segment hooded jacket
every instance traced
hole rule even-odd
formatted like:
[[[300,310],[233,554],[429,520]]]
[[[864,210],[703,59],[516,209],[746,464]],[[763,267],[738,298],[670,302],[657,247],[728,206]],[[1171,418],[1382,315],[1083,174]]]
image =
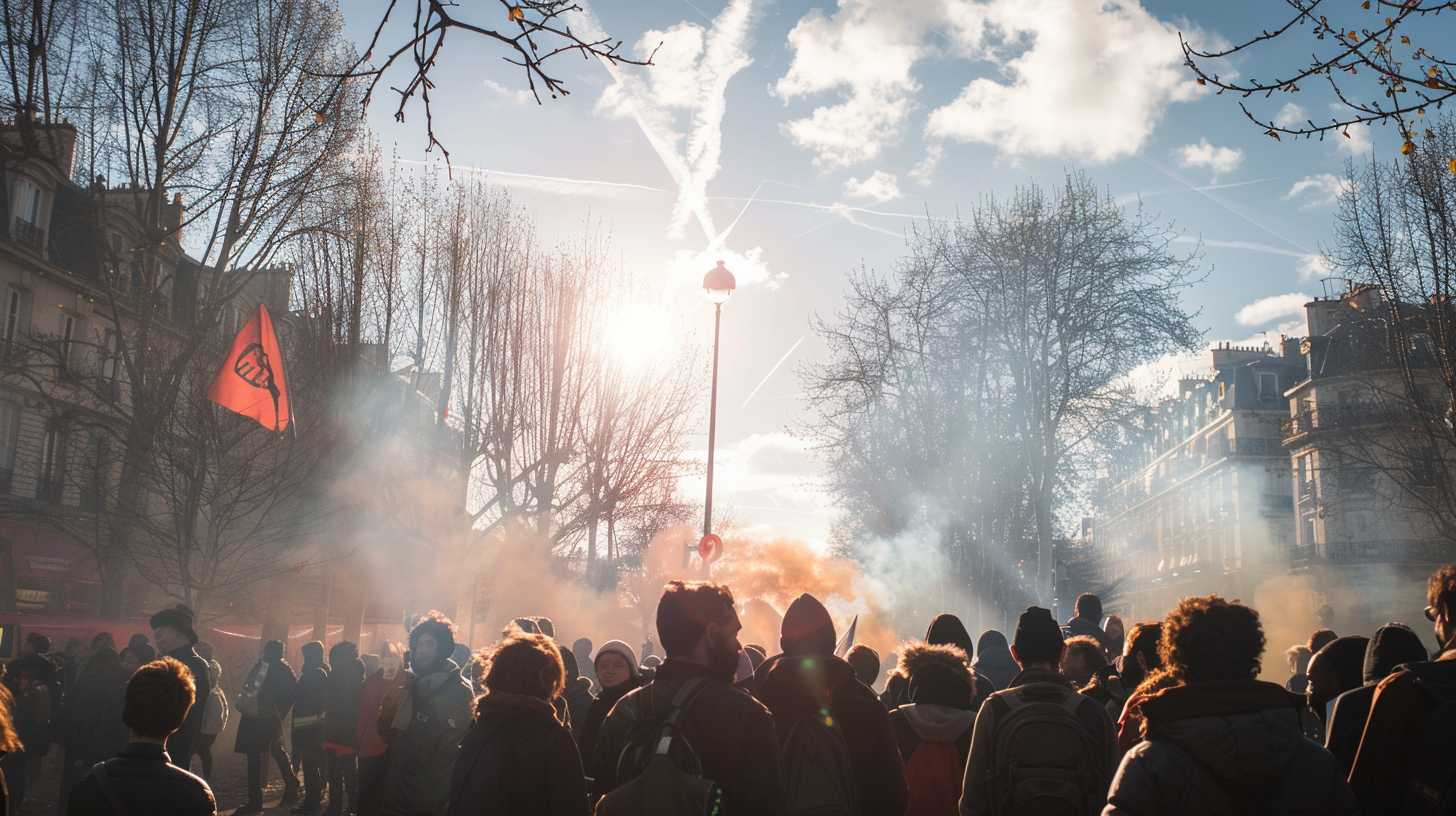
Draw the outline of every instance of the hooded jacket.
[[[1349,775],[1350,784],[1366,814],[1381,814],[1397,812],[1405,797],[1414,755],[1423,747],[1430,712],[1439,702],[1422,686],[1416,675],[1423,675],[1428,681],[1442,685],[1456,685],[1456,649],[1448,649],[1433,661],[1406,666],[1387,677],[1377,685],[1358,751]]]
[[[1428,655],[1418,635],[1404,624],[1391,623],[1379,628],[1366,647],[1362,672],[1364,685],[1339,695],[1335,700],[1327,730],[1325,746],[1340,761],[1342,769],[1347,775],[1353,765],[1377,685],[1399,665],[1424,661]]]
[[[1255,814],[1351,816],[1360,812],[1333,756],[1303,736],[1300,720],[1301,700],[1276,684],[1249,680],[1241,683],[1173,686],[1158,693],[1141,704],[1149,738],[1126,753],[1114,779],[1103,816],[1142,816],[1146,814],[1177,814],[1181,816],[1223,816],[1227,814]]]
[[[962,653],[956,647],[914,644],[904,649],[899,666],[909,679],[911,702],[890,712],[890,720],[902,758],[908,763],[922,742],[953,743],[958,747],[962,767],[968,757],[976,710],[972,705],[974,679]]]
[[[778,655],[765,661],[753,675],[754,695],[773,715],[779,738],[784,740],[795,722],[819,717],[825,707],[845,740],[854,777],[858,782],[857,802],[864,814],[899,814],[904,811],[907,794],[902,761],[886,711],[870,689],[857,681],[853,668],[845,661],[832,655]]]
[[[1362,686],[1364,657],[1370,639],[1362,636],[1343,636],[1329,642],[1312,657],[1309,668],[1309,685],[1307,697],[1311,708],[1323,722],[1328,719],[1328,706],[1339,694]]]
[[[588,813],[584,776],[577,749],[568,730],[556,719],[553,707],[542,699],[514,694],[490,693],[477,699],[475,721],[463,739],[450,781],[448,816],[480,816],[528,814],[535,816],[584,816]]]
[[[413,677],[395,715],[393,726],[397,733],[390,744],[386,769],[380,791],[380,816],[440,816],[446,810],[454,764],[462,738],[471,724],[473,694],[455,661],[447,659],[426,673]]]
[[[327,693],[324,711],[324,738],[327,744],[336,749],[355,749],[358,745],[358,720],[360,708],[360,698],[364,677],[364,666],[362,661],[350,654],[341,652],[333,657],[326,685]]]
[[[971,665],[977,677],[988,682],[993,692],[1007,688],[1020,671],[1010,652],[1008,643],[1004,634],[996,630],[989,630],[980,636],[977,642],[977,652]]]
[[[941,613],[934,618],[928,627],[924,643],[931,645],[950,645],[961,649],[968,661],[976,656],[976,651],[969,634],[964,625],[957,616],[949,613]],[[891,675],[880,698],[885,707],[892,710],[909,702],[908,676],[899,671],[897,666],[897,671]],[[980,683],[975,691],[975,698],[982,701],[992,690],[989,683]]]

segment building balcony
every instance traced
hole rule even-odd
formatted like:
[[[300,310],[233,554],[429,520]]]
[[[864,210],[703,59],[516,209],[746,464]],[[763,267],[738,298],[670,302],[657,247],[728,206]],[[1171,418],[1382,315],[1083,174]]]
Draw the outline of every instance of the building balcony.
[[[1377,539],[1373,540],[1325,542],[1316,546],[1322,556],[1321,561],[1333,564],[1403,563],[1429,563],[1446,562],[1456,558],[1456,543],[1447,541],[1426,539]]]
[[[1333,405],[1327,407],[1301,412],[1282,421],[1281,426],[1281,437],[1286,445],[1297,438],[1321,431],[1340,431],[1375,425],[1405,423],[1410,422],[1411,412],[1387,405],[1357,405],[1353,406]]]
[[[13,240],[37,252],[43,252],[45,241],[45,231],[38,226],[19,218],[12,220],[10,233]]]

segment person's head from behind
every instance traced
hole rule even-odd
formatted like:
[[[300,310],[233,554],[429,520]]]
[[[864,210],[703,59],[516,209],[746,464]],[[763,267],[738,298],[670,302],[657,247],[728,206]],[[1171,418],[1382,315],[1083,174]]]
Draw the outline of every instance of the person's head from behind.
[[[1438,646],[1438,651],[1443,652],[1453,646],[1456,639],[1456,564],[1446,564],[1436,570],[1428,580],[1426,617],[1432,623]]]
[[[1312,655],[1317,653],[1329,643],[1335,640],[1338,636],[1333,630],[1326,628],[1322,628],[1314,631],[1310,636],[1306,645]]]
[[[487,652],[488,667],[484,676],[484,685],[488,694],[515,694],[551,702],[561,694],[566,682],[566,672],[560,650],[552,639],[546,635],[529,633],[515,629]]]
[[[311,641],[304,644],[300,649],[304,668],[312,668],[322,666],[324,658],[324,647],[322,642],[318,641]]]
[[[1012,657],[1021,668],[1026,669],[1034,667],[1054,671],[1060,667],[1065,647],[1062,631],[1048,609],[1031,606],[1019,618],[1011,648]]]
[[[705,666],[720,679],[731,679],[737,667],[740,647],[737,637],[741,627],[731,591],[725,586],[706,582],[684,582],[675,579],[666,585],[656,610],[656,627],[660,641],[669,659]]]
[[[1076,617],[1096,624],[1100,622],[1103,614],[1103,607],[1100,597],[1092,593],[1082,593],[1076,598],[1074,608]]]
[[[430,610],[412,629],[409,636],[410,662],[416,674],[426,674],[441,670],[453,652],[455,644],[453,623],[439,611]]]
[[[263,644],[260,656],[261,660],[266,663],[277,663],[283,660],[284,654],[284,645],[282,641],[276,640],[269,640]]]
[[[52,648],[52,640],[47,636],[40,633],[30,633],[25,639],[22,653],[43,655],[48,654]]]
[[[1123,658],[1120,666],[1125,688],[1133,689],[1154,670],[1163,666],[1159,651],[1159,643],[1161,638],[1162,626],[1160,622],[1143,622],[1134,625],[1124,643]]]
[[[329,649],[329,662],[332,672],[347,671],[358,674],[359,654],[357,643],[345,640],[337,643]]]
[[[1297,676],[1306,675],[1308,667],[1312,654],[1306,644],[1295,644],[1285,651],[1285,655],[1288,668],[1292,675]]]
[[[122,720],[131,731],[133,739],[156,742],[163,741],[180,727],[195,700],[195,683],[187,667],[175,658],[165,657],[141,666],[132,676],[126,685]]]
[[[1336,638],[1311,657],[1308,669],[1307,701],[1311,709],[1323,720],[1327,717],[1336,696],[1361,686],[1364,658],[1369,642],[1368,638],[1361,636],[1347,636]]]
[[[1164,620],[1159,652],[1165,666],[1180,682],[1191,685],[1210,683],[1252,681],[1259,673],[1265,640],[1258,613],[1250,608],[1215,595],[1184,597]]]
[[[1093,637],[1084,635],[1066,639],[1062,667],[1063,674],[1075,685],[1080,687],[1088,682],[1095,672],[1107,665],[1106,655],[1100,643]]]
[[[1418,634],[1407,625],[1397,622],[1390,622],[1378,628],[1367,646],[1362,665],[1362,680],[1365,685],[1375,684],[1390,674],[1400,665],[1425,661],[1429,658],[1425,645]]]
[[[93,652],[103,649],[108,649],[112,651],[116,651],[116,646],[114,636],[108,632],[101,632],[92,638],[89,649]]]
[[[845,659],[853,669],[856,677],[861,683],[867,686],[872,686],[877,682],[881,663],[880,655],[872,648],[863,644],[853,646]]]
[[[828,655],[834,653],[836,642],[836,633],[832,619],[823,604],[811,595],[804,593],[797,598],[788,606],[782,621],[780,642],[782,651],[786,656]]]
[[[1117,641],[1121,641],[1125,638],[1126,630],[1123,619],[1117,615],[1108,615],[1102,625],[1103,630],[1110,640]]]

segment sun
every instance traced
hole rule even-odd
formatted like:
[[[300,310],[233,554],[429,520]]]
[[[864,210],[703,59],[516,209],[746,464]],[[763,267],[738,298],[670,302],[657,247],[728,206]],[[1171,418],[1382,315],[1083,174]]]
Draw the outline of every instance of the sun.
[[[613,307],[605,323],[603,340],[605,350],[611,361],[629,373],[641,373],[650,370],[667,359],[672,341],[668,318],[662,310],[639,304],[626,304]]]

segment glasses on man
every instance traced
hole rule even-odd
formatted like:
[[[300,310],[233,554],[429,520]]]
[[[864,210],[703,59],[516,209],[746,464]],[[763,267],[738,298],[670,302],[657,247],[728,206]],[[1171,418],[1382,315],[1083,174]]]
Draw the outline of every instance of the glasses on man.
[[[1433,605],[1425,607],[1424,613],[1425,617],[1430,621],[1434,623],[1437,617],[1437,608]]]

